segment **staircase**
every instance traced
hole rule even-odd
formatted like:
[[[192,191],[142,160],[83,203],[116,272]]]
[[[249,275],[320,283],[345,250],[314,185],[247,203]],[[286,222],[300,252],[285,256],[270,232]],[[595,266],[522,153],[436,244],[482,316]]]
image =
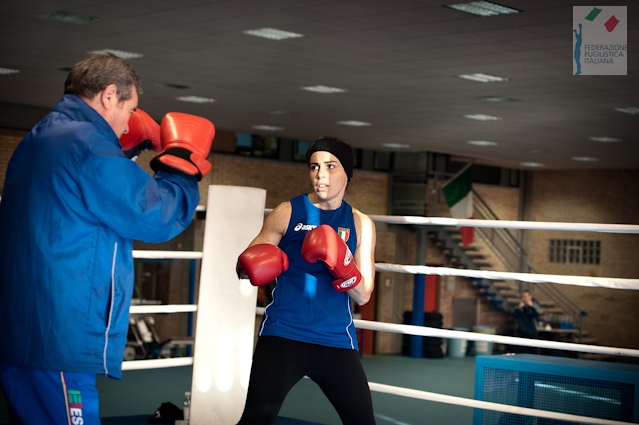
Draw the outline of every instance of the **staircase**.
[[[521,300],[520,295],[523,289],[531,289],[542,308],[541,322],[550,324],[554,329],[566,326],[562,318],[573,317],[572,325],[577,332],[573,341],[585,344],[596,345],[596,340],[589,337],[583,327],[582,320],[587,314],[553,283],[532,283],[529,288],[523,288],[521,281],[471,278],[472,283],[480,296],[485,298],[495,309],[509,318],[511,313]],[[468,247],[462,247],[458,227],[439,227],[430,229],[430,236],[434,241],[437,248],[447,257],[449,264],[453,267],[477,270],[489,270],[520,271],[512,264],[525,257],[525,253],[511,233],[504,229],[493,229],[475,228],[475,242]],[[478,194],[475,198],[475,218],[499,220],[494,216],[488,219],[484,214],[488,206],[477,207],[482,201]],[[539,273],[530,265],[524,261],[525,271],[529,273]]]
[[[527,254],[520,242],[516,232],[508,229],[475,228],[475,242],[469,247],[462,246],[458,227],[446,228],[439,226],[432,226],[427,229],[429,237],[433,239],[436,245],[447,258],[449,266],[453,267],[477,270],[496,270],[512,272],[539,273],[534,267],[527,262]],[[485,297],[495,310],[503,313],[505,320],[520,301],[520,294],[525,289],[530,289],[543,309],[542,321],[556,328],[561,327],[561,317],[573,317],[573,325],[577,332],[576,341],[586,344],[596,344],[595,340],[588,337],[582,322],[587,313],[565,294],[556,283],[539,283],[525,284],[519,281],[506,281],[487,279],[471,279],[481,297]],[[436,172],[438,158],[431,158],[432,165],[429,173],[429,158],[424,154],[395,155],[395,168],[403,171],[394,173],[391,179],[391,194],[389,208],[392,214],[427,216],[429,204],[436,205],[441,202],[439,182],[440,173]],[[474,215],[476,219],[495,220],[499,219],[477,192],[473,190]]]

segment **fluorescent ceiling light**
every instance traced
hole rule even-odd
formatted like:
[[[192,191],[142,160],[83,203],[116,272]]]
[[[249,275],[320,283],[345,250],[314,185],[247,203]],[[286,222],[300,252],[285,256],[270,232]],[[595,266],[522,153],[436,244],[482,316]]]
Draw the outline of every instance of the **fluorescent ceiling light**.
[[[78,13],[65,11],[57,11],[50,14],[42,15],[38,15],[38,17],[43,18],[56,20],[68,23],[83,24],[97,21],[101,19],[97,17]]]
[[[371,126],[371,123],[361,121],[351,120],[348,120],[344,121],[339,121],[336,123],[347,126],[360,127]]]
[[[6,75],[19,73],[21,71],[14,69],[4,68],[0,68],[0,75]]]
[[[495,121],[502,120],[502,118],[500,117],[493,116],[482,114],[465,114],[467,115],[463,115],[463,117],[470,119],[482,121]]]
[[[495,142],[483,140],[471,140],[467,142],[469,144],[479,146],[495,146],[498,144]]]
[[[487,1],[474,1],[472,2],[451,4],[446,6],[453,9],[471,14],[484,17],[489,16],[495,16],[509,14],[519,13],[521,10],[511,8]]]
[[[498,76],[482,73],[475,73],[471,74],[465,74],[457,75],[458,78],[466,79],[467,80],[485,83],[498,82],[503,82],[510,81],[510,79],[505,77]]]
[[[383,143],[382,146],[388,148],[399,149],[403,149],[410,148],[410,145],[406,144],[396,143]]]
[[[639,107],[626,107],[624,108],[620,107],[618,108],[614,108],[615,111],[633,115],[639,115]]]
[[[296,38],[304,37],[304,35],[296,33],[280,30],[272,28],[262,28],[260,29],[256,29],[243,31],[244,34],[260,37],[272,40],[282,40]]]
[[[310,91],[313,92],[326,94],[341,93],[346,92],[346,90],[338,88],[320,85],[316,85],[318,86],[309,86],[301,87],[302,90]]]
[[[598,158],[590,157],[586,157],[576,156],[571,158],[572,160],[582,162],[598,162],[599,160]]]
[[[191,96],[182,96],[174,98],[177,99],[175,100],[191,103],[201,104],[214,103],[216,99],[197,96],[189,95]]]
[[[257,130],[270,131],[279,131],[283,130],[283,127],[274,126],[268,125],[253,125],[252,128]]]
[[[621,142],[622,140],[618,138],[603,136],[598,136],[596,137],[589,137],[589,140],[602,143],[614,143]]]
[[[141,54],[135,53],[118,50],[110,49],[103,49],[90,51],[87,53],[94,54],[106,54],[110,53],[121,58],[122,59],[126,60],[140,58],[144,56]]]
[[[526,167],[544,167],[545,165],[546,164],[534,162],[523,162],[519,164]]]

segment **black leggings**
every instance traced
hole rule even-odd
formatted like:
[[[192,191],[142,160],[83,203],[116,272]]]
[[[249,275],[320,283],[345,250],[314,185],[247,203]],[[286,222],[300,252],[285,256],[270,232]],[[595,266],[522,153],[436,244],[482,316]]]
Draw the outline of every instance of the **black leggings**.
[[[272,336],[262,336],[258,340],[253,359],[246,405],[239,423],[248,425],[271,424],[275,421],[286,396],[292,387],[306,375],[318,385],[336,410],[343,423],[350,425],[375,425],[371,396],[366,376],[361,364],[357,350],[336,348],[299,342]]]

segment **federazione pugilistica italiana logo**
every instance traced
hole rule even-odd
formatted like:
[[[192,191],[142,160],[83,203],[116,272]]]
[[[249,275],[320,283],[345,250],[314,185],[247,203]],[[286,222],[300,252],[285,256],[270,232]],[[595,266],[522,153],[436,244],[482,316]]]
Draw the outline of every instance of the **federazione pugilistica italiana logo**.
[[[627,6],[573,6],[573,75],[627,75]]]

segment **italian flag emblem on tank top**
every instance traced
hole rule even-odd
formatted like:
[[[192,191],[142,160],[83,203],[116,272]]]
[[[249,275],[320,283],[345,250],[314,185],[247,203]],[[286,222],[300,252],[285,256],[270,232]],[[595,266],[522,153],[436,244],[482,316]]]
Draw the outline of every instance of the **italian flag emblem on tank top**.
[[[338,227],[337,234],[341,237],[344,242],[346,242],[349,240],[350,234],[350,228],[346,228]]]

